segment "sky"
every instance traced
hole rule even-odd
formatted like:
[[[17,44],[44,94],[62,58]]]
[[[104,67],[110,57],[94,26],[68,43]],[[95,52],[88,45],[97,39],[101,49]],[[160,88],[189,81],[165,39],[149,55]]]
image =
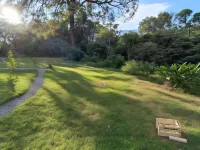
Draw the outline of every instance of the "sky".
[[[194,14],[196,12],[200,12],[200,0],[139,0],[139,6],[137,11],[135,15],[132,19],[125,22],[121,21],[117,21],[118,24],[119,22],[119,29],[122,30],[137,30],[140,22],[145,18],[151,16],[157,16],[159,13],[164,11],[177,13],[181,11],[183,9],[189,9],[193,10]]]

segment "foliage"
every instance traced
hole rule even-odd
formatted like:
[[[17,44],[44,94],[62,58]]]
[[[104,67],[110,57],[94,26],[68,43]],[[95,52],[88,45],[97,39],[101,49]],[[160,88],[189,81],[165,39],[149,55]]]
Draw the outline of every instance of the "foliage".
[[[46,40],[42,39],[40,39],[36,38],[31,41],[28,42],[22,46],[24,50],[25,55],[29,56],[40,57],[44,56],[55,57],[61,57],[59,56],[65,57],[66,53],[70,47],[70,46],[67,41],[61,38],[57,37],[53,37]]]
[[[47,10],[51,9],[53,13],[48,16],[45,13],[43,17],[33,12],[33,20],[28,21],[26,26],[22,25],[13,25],[6,22],[0,21],[0,55],[4,57],[9,49],[13,49],[16,54],[29,56],[32,57],[67,57],[66,53],[77,53],[75,52],[71,52],[72,42],[70,22],[74,23],[73,33],[75,40],[74,40],[76,47],[91,58],[86,58],[82,61],[89,61],[87,59],[94,58],[98,58],[97,61],[106,59],[111,55],[119,55],[123,56],[125,60],[145,61],[159,65],[170,65],[174,63],[180,64],[186,62],[192,63],[194,64],[200,62],[200,39],[199,12],[191,13],[190,15],[184,10],[177,14],[166,12],[159,13],[157,17],[149,17],[144,19],[141,23],[141,34],[133,32],[122,34],[125,32],[117,30],[118,24],[113,24],[113,20],[117,15],[112,16],[112,14],[106,14],[102,17],[108,17],[106,22],[102,22],[96,8],[94,6],[98,2],[96,1],[91,2],[87,1],[87,8],[78,7],[80,1],[75,1],[78,6],[72,6],[73,1],[69,0],[70,4],[69,5],[73,8],[64,7],[62,11],[54,12],[54,7],[50,4],[57,4],[60,11],[61,7],[55,0],[54,2],[50,0]],[[179,21],[183,19],[186,15],[186,26]],[[187,38],[189,34],[191,38]],[[110,5],[113,2],[109,1]],[[68,6],[68,3],[63,5]],[[27,4],[25,0],[24,5]],[[73,7],[77,8],[75,11]],[[70,14],[71,11],[75,13]]]
[[[40,2],[37,0],[25,0],[22,5],[25,6],[23,10],[28,14],[31,12],[33,18],[46,18],[49,16],[43,12],[49,11],[53,13],[53,17],[56,17],[61,18],[59,17],[63,15],[63,11],[66,17],[66,20],[69,20],[67,26],[70,26],[70,39],[71,45],[72,47],[76,47],[76,40],[77,40],[75,32],[76,23],[75,18],[76,20],[80,20],[81,24],[83,24],[88,16],[93,17],[97,20],[103,20],[114,21],[114,18],[118,16],[119,17],[124,16],[125,12],[128,15],[127,18],[133,17],[137,9],[137,0],[120,0],[119,2],[103,0],[87,1],[89,0],[79,0],[81,1],[70,0],[62,2],[53,0],[41,0]],[[37,5],[37,8],[34,8],[35,5]],[[42,5],[45,4],[47,5]]]
[[[99,43],[95,42],[97,43],[89,43],[87,46],[87,54],[92,57],[94,56],[100,58],[101,59],[105,59],[107,56],[107,51],[108,53],[107,46],[105,44]]]
[[[121,68],[121,67],[124,63],[124,57],[120,55],[112,55],[110,56],[106,59],[102,61],[98,62],[96,66],[100,67],[104,67],[117,68]]]
[[[11,50],[9,50],[8,53],[8,60],[7,65],[11,70],[9,72],[8,81],[8,85],[14,93],[15,90],[15,82],[16,82],[18,78],[16,74],[16,69],[17,65],[14,56],[13,58],[13,54]]]
[[[143,34],[148,33],[153,33],[157,32],[157,27],[158,21],[156,17],[148,17],[144,19],[139,23],[139,32]]]
[[[136,42],[137,44],[139,37],[139,35],[135,32],[131,32],[126,34],[125,34],[120,37],[119,41],[118,45],[119,43],[119,47],[123,46],[123,48],[124,48],[127,55],[127,59],[129,60],[131,59],[131,55],[134,50]]]
[[[200,24],[200,12],[198,12],[194,14],[193,17],[192,22],[195,23]]]
[[[174,63],[176,63],[180,64],[185,62],[196,63],[200,62],[200,56],[199,58],[200,53],[200,49],[199,45],[200,41],[198,38],[193,38],[181,37],[178,35],[174,35],[170,33],[163,33],[165,32],[153,35],[148,35],[148,34],[141,36],[140,41],[139,43],[135,45],[135,49],[132,53],[131,55],[131,59],[135,59],[135,60],[152,62],[158,65],[170,65]],[[121,56],[122,55],[124,53],[120,52]]]
[[[110,56],[104,60],[100,59],[97,57],[87,57],[89,56],[84,57],[81,61],[83,62],[87,62],[87,65],[92,66],[103,68],[121,68],[121,67],[124,63],[124,57],[120,55],[112,55]]]
[[[106,60],[111,62],[111,63],[110,67],[117,68],[121,68],[121,67],[124,63],[124,57],[120,55],[113,55],[109,56]]]
[[[189,9],[185,9],[181,10],[176,16],[177,21],[178,20],[180,25],[185,24],[183,25],[187,26],[187,23],[191,23],[189,19],[193,11]]]
[[[163,66],[161,66],[159,70],[159,74],[163,76],[172,83],[175,88],[184,88],[192,90],[195,90],[200,84],[200,63],[196,64],[190,64],[184,63],[182,64],[174,64],[169,67]]]
[[[125,66],[122,67],[122,71],[124,71],[126,73],[134,75],[146,75],[150,76],[149,75],[154,73],[156,68],[156,66],[154,64],[146,62],[132,60],[127,62],[126,62]]]
[[[69,60],[75,61],[79,61],[84,58],[84,52],[76,48],[68,48],[67,52],[66,53],[66,59]]]
[[[154,43],[150,42],[146,42],[141,44],[136,45],[136,49],[134,54],[133,52],[133,58],[140,61],[155,62],[156,62],[158,58],[161,55],[157,54],[159,53],[158,49],[158,45]]]
[[[96,38],[97,36],[97,41],[101,42],[109,46],[109,47],[111,46],[111,42],[113,41],[116,36],[118,24],[114,24],[111,23],[107,24],[104,26],[101,25],[97,26],[97,31]]]
[[[85,55],[83,59],[81,59],[81,62],[94,62],[95,63],[100,61],[101,59],[98,58],[100,57],[92,56],[92,57]]]

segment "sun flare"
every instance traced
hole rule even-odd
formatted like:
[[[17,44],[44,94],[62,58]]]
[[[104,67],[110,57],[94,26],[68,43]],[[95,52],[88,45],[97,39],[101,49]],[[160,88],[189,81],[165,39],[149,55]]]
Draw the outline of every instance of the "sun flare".
[[[14,24],[18,24],[21,23],[21,19],[19,13],[13,8],[8,7],[4,7],[2,10],[2,15],[5,20],[9,22]]]

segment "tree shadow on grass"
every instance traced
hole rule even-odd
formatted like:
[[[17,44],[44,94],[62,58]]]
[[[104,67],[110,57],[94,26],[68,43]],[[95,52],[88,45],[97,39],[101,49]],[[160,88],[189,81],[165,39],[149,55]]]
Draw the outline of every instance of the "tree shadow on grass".
[[[103,80],[110,80],[123,81],[131,81],[131,78],[121,77],[117,77],[113,75],[114,76],[110,75],[107,75],[109,76],[93,76],[96,78]]]
[[[171,101],[172,102],[168,103],[163,102],[167,99],[162,99],[161,97],[160,101],[151,101],[151,103],[158,107],[159,107],[165,112],[171,115],[172,116],[179,118],[186,119],[187,119],[191,121],[199,121],[200,115],[200,113],[199,112],[192,109],[193,108],[189,109],[185,107],[182,107],[175,102]]]
[[[165,92],[158,90],[156,90],[157,92],[161,94],[169,97],[173,99],[176,99],[182,102],[191,104],[196,106],[200,106],[200,99],[199,97],[199,101],[190,99],[188,99],[181,97],[169,94]]]
[[[161,77],[155,76],[149,76],[151,77],[145,76],[141,76],[137,75],[136,77],[141,80],[147,81],[158,84],[164,84],[165,83],[165,79],[164,81]]]
[[[56,148],[58,142],[62,143],[63,145],[62,149],[69,149],[69,143],[65,142],[70,139],[74,149],[80,149],[85,146],[96,145],[90,149],[108,150],[117,149],[117,150],[138,149],[176,149],[177,144],[162,139],[157,136],[155,128],[155,118],[160,117],[147,107],[145,103],[136,99],[127,96],[111,90],[104,90],[94,85],[91,80],[89,80],[80,74],[68,69],[54,67],[56,68],[53,70],[49,70],[45,75],[45,83],[43,87],[35,97],[25,103],[25,106],[18,110],[12,115],[0,121],[0,132],[4,134],[0,134],[0,146],[1,148],[1,143],[6,142],[17,149],[18,148],[22,149],[31,148],[31,147],[40,149],[44,148],[44,145],[53,145],[45,149],[51,149]],[[57,138],[55,140],[50,132],[55,132]],[[185,148],[195,147],[189,143]],[[92,142],[88,141],[88,137],[92,137]],[[165,109],[165,104],[157,104],[160,105]],[[84,141],[78,141],[81,137]],[[167,111],[174,111],[167,108],[170,110],[164,110],[168,113]]]
[[[77,125],[81,128],[79,133],[81,137],[91,136],[91,137],[95,136],[96,148],[104,150],[107,149],[130,149],[135,147],[152,148],[156,148],[158,143],[165,148],[167,144],[165,143],[159,143],[155,130],[155,121],[156,115],[151,112],[143,103],[139,101],[121,94],[115,92],[107,91],[102,92],[97,89],[99,88],[92,84],[85,78],[81,75],[77,73],[72,71],[59,68],[56,72],[51,72],[46,75],[46,77],[56,82],[64,89],[70,94],[71,98],[63,100],[60,99],[57,93],[46,88],[45,89],[55,100],[57,106],[63,113],[63,115],[67,117],[60,119],[66,123],[70,120],[77,123],[76,125],[70,123],[72,128]],[[85,114],[83,112],[88,110],[86,104],[94,105],[94,109],[88,108],[90,112]],[[65,79],[68,81],[65,83],[61,82],[57,82],[57,81]],[[66,103],[69,99],[70,104]],[[146,144],[143,142],[146,141]],[[170,149],[168,145],[168,149]],[[98,117],[96,116],[101,115]]]

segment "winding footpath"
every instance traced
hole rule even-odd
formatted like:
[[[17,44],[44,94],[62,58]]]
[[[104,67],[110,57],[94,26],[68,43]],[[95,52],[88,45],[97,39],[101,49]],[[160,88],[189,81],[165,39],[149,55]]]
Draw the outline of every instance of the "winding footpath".
[[[9,114],[19,105],[31,97],[36,94],[36,93],[42,86],[44,82],[44,74],[46,70],[46,69],[27,68],[17,68],[17,70],[36,70],[38,71],[38,75],[36,79],[32,84],[28,92],[27,92],[21,96],[14,99],[8,102],[1,105],[0,106],[0,117],[4,116],[5,115]],[[2,68],[0,68],[0,69],[4,69]],[[3,68],[6,69],[8,68]]]

